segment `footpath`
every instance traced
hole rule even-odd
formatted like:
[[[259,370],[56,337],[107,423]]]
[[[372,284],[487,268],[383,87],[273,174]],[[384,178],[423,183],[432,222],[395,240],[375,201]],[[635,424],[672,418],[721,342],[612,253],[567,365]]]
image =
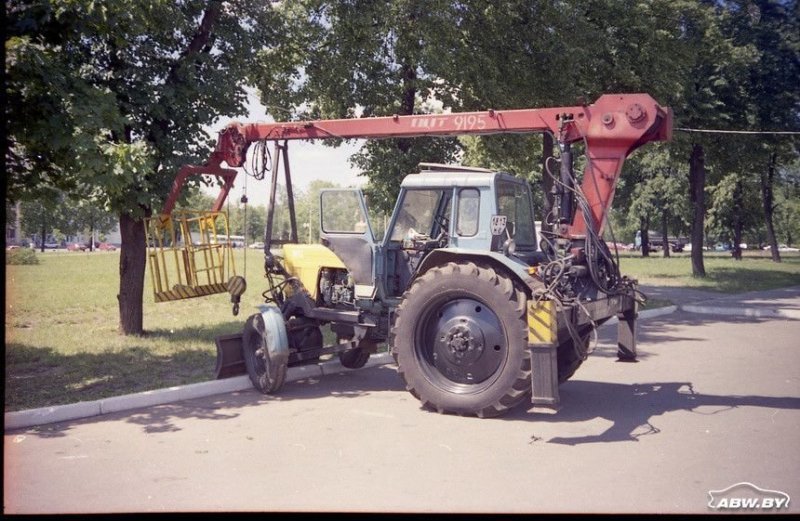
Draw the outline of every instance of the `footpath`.
[[[645,320],[680,311],[691,313],[755,318],[800,320],[800,286],[730,295],[676,287],[652,286],[639,286],[649,298],[672,301],[673,305],[640,311],[639,318]],[[214,395],[253,389],[248,376],[244,375],[235,377],[161,389],[85,402],[4,413],[4,427],[5,431],[97,416]],[[315,378],[351,370],[343,367],[336,359],[318,364],[288,368],[286,381],[290,382],[310,378]],[[371,356],[365,368],[395,363],[389,352]],[[612,319],[601,327],[616,323],[616,319]]]

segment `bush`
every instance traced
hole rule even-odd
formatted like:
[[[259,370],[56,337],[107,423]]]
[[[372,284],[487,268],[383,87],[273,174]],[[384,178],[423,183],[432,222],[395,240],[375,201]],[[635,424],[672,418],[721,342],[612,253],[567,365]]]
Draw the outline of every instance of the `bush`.
[[[6,264],[11,265],[35,265],[39,264],[39,260],[34,250],[30,248],[18,248],[20,249],[6,250]]]

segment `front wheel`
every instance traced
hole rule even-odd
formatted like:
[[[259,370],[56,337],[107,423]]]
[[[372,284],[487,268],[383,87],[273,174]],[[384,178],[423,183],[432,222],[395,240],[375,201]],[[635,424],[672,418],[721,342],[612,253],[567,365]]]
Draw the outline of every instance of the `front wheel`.
[[[285,382],[288,358],[288,338],[281,313],[275,308],[268,308],[261,313],[252,315],[246,321],[242,337],[242,350],[246,369],[251,381],[256,389],[265,394],[270,394],[279,391]]]
[[[480,267],[473,263],[450,263],[432,269],[417,279],[405,295],[397,311],[392,334],[392,352],[407,389],[427,407],[443,413],[469,414],[484,417],[497,416],[523,401],[530,394],[531,360],[527,344],[526,296],[509,278],[488,267]]]

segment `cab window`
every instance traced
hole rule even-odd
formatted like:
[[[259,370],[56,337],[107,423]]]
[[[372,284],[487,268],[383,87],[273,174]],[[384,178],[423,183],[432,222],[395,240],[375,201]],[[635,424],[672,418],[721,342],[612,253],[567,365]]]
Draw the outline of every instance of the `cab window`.
[[[357,191],[341,190],[322,192],[321,196],[322,228],[325,233],[364,233],[367,228],[366,219],[360,205],[360,199]]]
[[[513,230],[513,238],[518,247],[522,249],[536,249],[535,229],[531,199],[525,185],[506,181],[497,181],[497,202],[499,214],[506,216],[510,225],[508,229]]]
[[[477,234],[479,227],[479,214],[480,194],[478,190],[474,188],[467,188],[459,191],[458,198],[458,204],[456,230],[456,235],[469,237]]]

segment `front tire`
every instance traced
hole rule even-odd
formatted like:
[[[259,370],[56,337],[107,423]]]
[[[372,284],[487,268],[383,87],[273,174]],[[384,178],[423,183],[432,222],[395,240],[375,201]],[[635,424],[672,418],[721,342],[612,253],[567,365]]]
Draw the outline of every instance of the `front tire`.
[[[287,370],[286,357],[280,352],[282,347],[288,351],[288,346],[270,345],[270,343],[286,343],[284,329],[283,336],[273,331],[268,331],[269,327],[275,327],[277,322],[266,323],[262,314],[253,314],[247,320],[243,331],[242,342],[243,356],[247,372],[255,388],[264,394],[270,394],[279,391],[285,382]]]
[[[358,347],[350,350],[338,353],[339,360],[343,367],[351,369],[358,369],[365,366],[370,357],[370,352],[362,348]]]
[[[442,413],[468,414],[483,417],[498,416],[523,401],[531,391],[531,359],[527,344],[526,296],[509,278],[489,267],[478,266],[473,263],[450,263],[432,269],[417,279],[406,293],[397,311],[392,334],[392,352],[407,389],[427,407]]]

